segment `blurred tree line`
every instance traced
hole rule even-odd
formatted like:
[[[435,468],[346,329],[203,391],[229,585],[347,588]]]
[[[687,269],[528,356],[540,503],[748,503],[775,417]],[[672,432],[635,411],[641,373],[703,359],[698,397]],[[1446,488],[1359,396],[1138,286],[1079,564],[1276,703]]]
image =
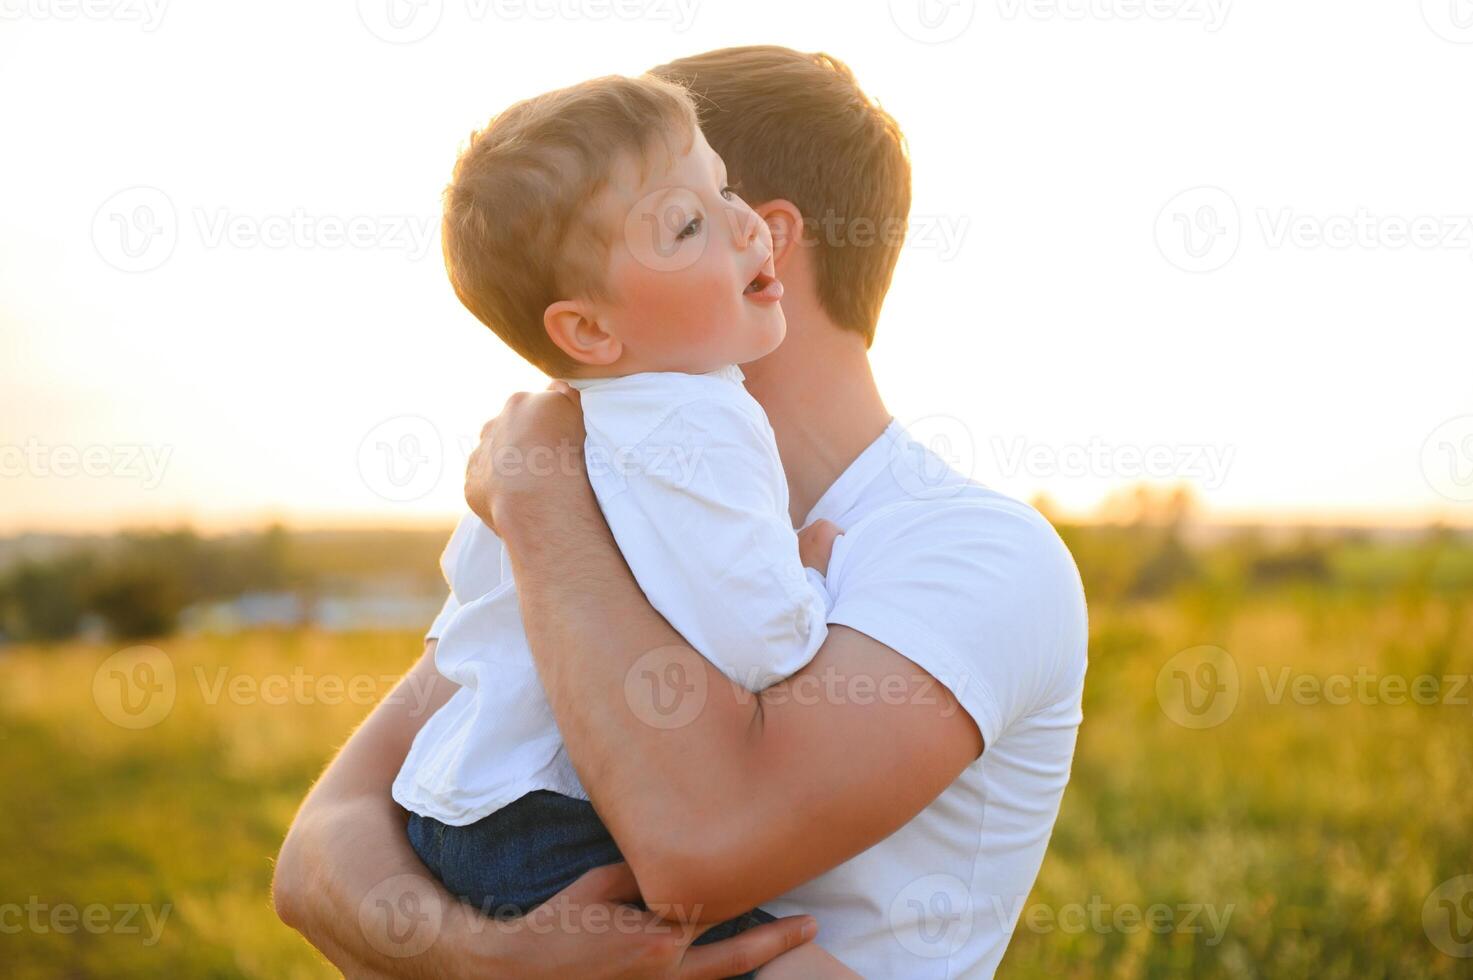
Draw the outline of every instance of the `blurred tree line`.
[[[318,597],[371,594],[402,596],[440,596],[444,587],[437,561],[449,529],[403,530],[289,531],[278,525],[262,531],[209,537],[187,528],[125,532],[102,538],[63,538],[21,548],[20,540],[0,541],[0,642],[50,642],[97,630],[121,641],[162,636],[177,630],[182,615],[193,606],[250,595],[288,593],[308,601]]]
[[[1196,520],[1200,505],[1188,488],[1139,485],[1109,498],[1088,524],[1070,523],[1059,518],[1048,498],[1036,499],[1033,504],[1053,521],[1075,557],[1091,604],[1156,600],[1189,595],[1211,597],[1217,602],[1263,593],[1394,593],[1404,598],[1473,589],[1473,535],[1438,526],[1398,533],[1370,530],[1269,528],[1265,527],[1211,528]]]
[[[122,533],[103,543],[79,547],[47,559],[23,558],[0,576],[0,630],[11,639],[23,641],[53,641],[72,637],[93,617],[115,638],[130,639],[168,634],[176,628],[180,613],[192,603],[258,591],[286,590],[301,584],[291,561],[291,542],[285,529],[275,526],[255,535],[207,539],[188,529]]]
[[[120,640],[166,635],[178,627],[182,613],[193,605],[258,593],[290,593],[306,598],[371,590],[390,595],[438,595],[443,588],[437,561],[448,530],[289,532],[276,525],[256,533],[206,538],[189,529],[123,533],[110,538],[80,539],[38,555],[24,552],[0,564],[0,640],[41,642],[61,640],[97,628]],[[1226,609],[1250,595],[1304,593],[1324,597],[1345,593],[1393,595],[1412,607],[1442,593],[1473,590],[1473,534],[1441,528],[1397,532],[1208,527],[1199,522],[1199,503],[1187,488],[1141,486],[1129,488],[1108,499],[1088,524],[1063,520],[1046,498],[1033,501],[1054,522],[1078,563],[1091,606],[1187,599],[1205,609]]]

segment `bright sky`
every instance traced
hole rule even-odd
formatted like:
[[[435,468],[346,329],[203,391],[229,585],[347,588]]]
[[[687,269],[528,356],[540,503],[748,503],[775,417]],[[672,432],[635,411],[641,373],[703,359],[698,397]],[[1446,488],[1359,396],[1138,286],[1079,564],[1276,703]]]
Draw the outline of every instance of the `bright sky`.
[[[81,528],[183,518],[214,526],[263,520],[403,523],[458,512],[463,460],[480,426],[512,390],[542,382],[455,303],[438,257],[437,204],[459,142],[509,101],[600,73],[636,72],[679,55],[740,43],[777,43],[841,56],[906,129],[915,167],[913,225],[873,354],[890,410],[984,481],[1025,497],[1043,490],[1067,509],[1088,510],[1112,490],[1153,474],[1193,483],[1216,516],[1473,521],[1473,131],[1467,124],[1473,25],[1465,0],[1369,4],[1172,0],[911,0],[815,3],[715,0],[378,0],[315,5],[279,0],[242,5],[158,0],[0,0],[0,514],[0,530]]]

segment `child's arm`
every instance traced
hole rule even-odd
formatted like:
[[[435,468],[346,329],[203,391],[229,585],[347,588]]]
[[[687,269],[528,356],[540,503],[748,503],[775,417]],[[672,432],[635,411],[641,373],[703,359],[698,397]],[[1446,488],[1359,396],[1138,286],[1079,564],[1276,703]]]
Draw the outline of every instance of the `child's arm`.
[[[755,692],[806,666],[825,638],[829,599],[819,574],[806,571],[787,508],[787,485],[770,431],[740,406],[712,397],[683,405],[624,456],[625,465],[606,474],[599,496],[620,549],[649,601],[694,648],[733,681]],[[822,528],[810,534],[812,560],[826,559],[836,533]]]

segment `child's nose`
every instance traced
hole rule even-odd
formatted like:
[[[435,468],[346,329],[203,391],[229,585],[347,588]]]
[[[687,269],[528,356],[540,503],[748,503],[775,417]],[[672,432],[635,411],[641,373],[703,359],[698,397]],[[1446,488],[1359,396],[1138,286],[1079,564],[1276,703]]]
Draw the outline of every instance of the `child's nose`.
[[[737,199],[737,206],[733,215],[734,242],[737,248],[744,250],[760,239],[762,233],[765,228],[765,224],[759,215],[744,201]]]

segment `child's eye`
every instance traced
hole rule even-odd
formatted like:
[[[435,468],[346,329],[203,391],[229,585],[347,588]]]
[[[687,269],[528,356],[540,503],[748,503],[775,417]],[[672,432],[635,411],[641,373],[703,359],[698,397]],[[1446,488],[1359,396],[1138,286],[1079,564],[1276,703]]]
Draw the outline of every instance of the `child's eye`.
[[[720,195],[727,200],[731,200],[736,197],[736,188],[732,185],[726,185],[720,189]]]
[[[698,233],[702,222],[701,216],[696,216],[687,223],[676,236],[677,241],[691,237]]]

